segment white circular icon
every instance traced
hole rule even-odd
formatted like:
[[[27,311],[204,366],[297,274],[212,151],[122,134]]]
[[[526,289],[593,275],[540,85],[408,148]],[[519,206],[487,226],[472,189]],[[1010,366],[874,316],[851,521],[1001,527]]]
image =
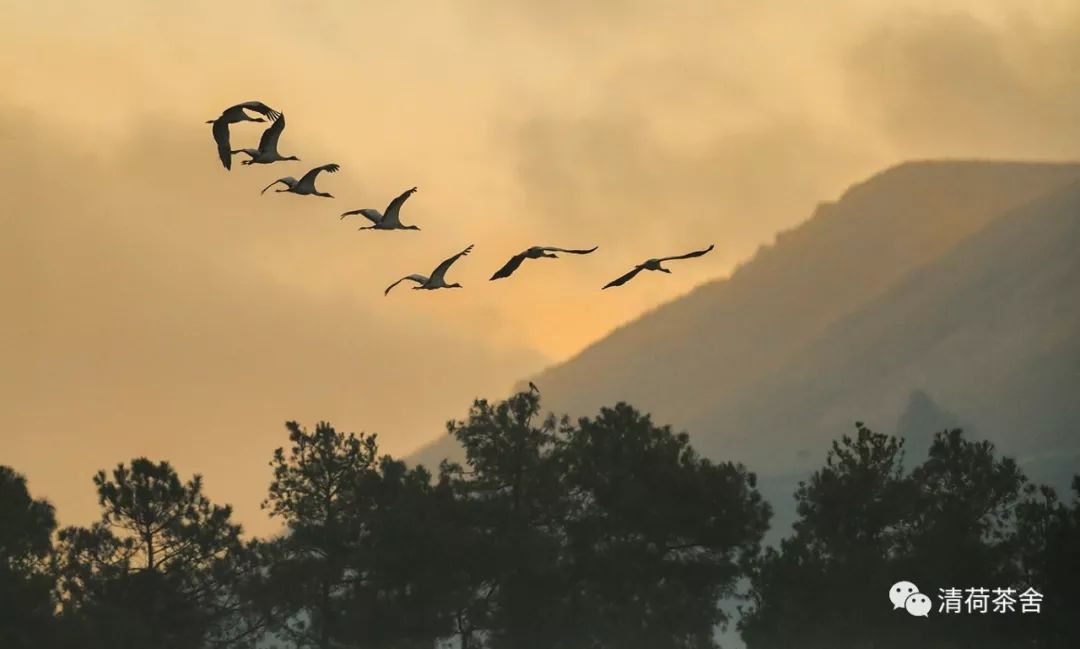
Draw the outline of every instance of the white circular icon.
[[[928,617],[928,614],[932,607],[932,604],[929,596],[919,593],[915,593],[907,597],[905,604],[905,608],[910,615],[921,617]]]
[[[894,610],[905,608],[905,602],[909,596],[919,593],[919,589],[912,582],[906,581],[899,581],[892,586],[889,591],[889,596],[890,600],[894,606]]]

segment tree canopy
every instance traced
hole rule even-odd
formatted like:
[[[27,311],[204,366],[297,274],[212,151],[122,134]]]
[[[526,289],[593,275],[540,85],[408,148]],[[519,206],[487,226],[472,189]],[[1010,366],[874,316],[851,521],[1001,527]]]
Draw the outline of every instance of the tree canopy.
[[[1016,595],[1032,587],[1056,608],[1076,601],[1075,589],[1053,574],[1056,568],[1075,567],[1080,540],[1075,523],[1080,507],[1068,508],[1058,502],[1053,490],[1031,484],[1012,459],[999,457],[991,442],[967,440],[959,428],[936,433],[926,458],[909,472],[904,471],[903,440],[876,433],[859,423],[855,437],[845,435],[831,446],[825,465],[801,484],[795,495],[799,517],[791,535],[759,557],[751,574],[751,601],[739,625],[749,649],[764,649],[797,646],[809,649],[842,646],[883,648],[921,646],[960,647],[1063,647],[1080,637],[1080,626],[1061,610],[1047,609],[1038,616],[994,614],[991,608],[967,615],[933,614],[919,621],[887,604],[886,593],[895,582],[912,582],[935,601],[948,589],[1013,588]]]
[[[538,393],[530,390],[501,401],[476,400],[465,417],[446,426],[465,452],[463,463],[443,462],[434,472],[381,453],[375,434],[344,432],[323,421],[312,430],[287,422],[288,444],[272,453],[265,511],[284,525],[282,533],[270,539],[245,539],[229,508],[206,497],[200,475],[184,479],[168,462],[136,458],[92,477],[101,512],[94,524],[58,529],[51,504],[31,496],[24,476],[0,465],[0,647],[36,649],[433,649],[715,649],[718,630],[735,625],[750,649],[1032,647],[1052,649],[1077,646],[1080,560],[1080,475],[1068,497],[1033,481],[988,441],[968,439],[959,429],[936,432],[922,457],[906,457],[905,440],[863,426],[831,443],[822,466],[800,483],[793,496],[798,520],[777,545],[764,546],[773,508],[759,494],[756,474],[737,462],[700,457],[687,433],[672,431],[624,402],[575,420],[542,412]],[[889,589],[900,581],[937,601],[946,588],[980,586],[1038,590],[1043,603],[1040,614],[950,614],[934,609],[921,619],[889,603]]]
[[[53,634],[51,626],[53,609],[51,560],[52,554],[52,538],[56,525],[54,509],[47,501],[33,498],[28,489],[25,477],[7,466],[0,466],[0,646],[18,649],[41,646],[51,641]]]

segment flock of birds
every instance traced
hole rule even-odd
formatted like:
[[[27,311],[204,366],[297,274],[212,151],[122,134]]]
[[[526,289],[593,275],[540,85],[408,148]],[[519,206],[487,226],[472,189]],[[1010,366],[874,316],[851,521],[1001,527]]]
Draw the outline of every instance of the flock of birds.
[[[251,101],[235,105],[224,110],[218,118],[209,121],[220,159],[227,171],[231,169],[233,155],[244,154],[250,158],[241,162],[245,165],[264,164],[285,161],[299,161],[298,156],[282,156],[278,150],[278,144],[285,125],[285,115],[261,102]],[[404,203],[418,188],[413,187],[393,199],[382,214],[376,209],[366,208],[344,212],[340,218],[356,215],[363,216],[372,223],[360,230],[420,230],[416,225],[403,225],[400,220],[400,211]],[[457,283],[447,283],[445,274],[458,259],[469,254],[474,246],[470,246],[441,262],[429,275],[413,274],[401,278],[385,289],[384,296],[400,283],[406,281],[415,282],[414,290],[430,290],[462,287]],[[316,190],[315,181],[321,172],[334,173],[340,169],[340,165],[331,163],[311,169],[298,180],[291,176],[279,178],[262,190],[262,194],[279,183],[285,187],[274,191],[331,198],[331,194]],[[511,257],[490,279],[495,280],[511,276],[526,259],[558,258],[558,253],[581,255],[593,253],[598,248],[573,249],[545,246],[533,246]],[[715,247],[710,245],[706,248],[681,255],[648,259],[601,288],[605,289],[623,285],[643,271],[672,272],[661,264],[666,262],[703,256]],[[269,120],[271,124],[263,133],[257,148],[231,149],[230,124],[242,122],[265,122]],[[263,115],[256,118],[252,113]]]

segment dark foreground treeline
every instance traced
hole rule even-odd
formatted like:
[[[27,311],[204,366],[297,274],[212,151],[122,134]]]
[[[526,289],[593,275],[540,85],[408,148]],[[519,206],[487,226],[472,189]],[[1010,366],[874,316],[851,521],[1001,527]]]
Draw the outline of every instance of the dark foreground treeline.
[[[717,628],[735,623],[751,649],[850,648],[1080,647],[1080,492],[1061,502],[1052,490],[1035,487],[988,443],[968,440],[957,430],[938,434],[925,461],[909,472],[902,469],[903,442],[858,426],[857,435],[834,442],[825,462],[797,491],[798,523],[778,549],[760,547],[772,513],[757,491],[755,476],[737,463],[713,463],[697,456],[686,439],[622,404],[577,422],[540,417],[538,396],[523,392],[501,403],[475,402],[467,420],[448,426],[467,452],[465,466],[444,463],[437,475],[379,454],[374,436],[343,434],[322,423],[311,432],[289,422],[290,445],[272,457],[273,478],[264,507],[289,527],[280,539],[243,541],[229,509],[207,501],[198,476],[184,483],[170,465],[141,458],[94,477],[102,511],[99,523],[57,530],[52,506],[29,495],[22,475],[0,466],[0,648],[191,649],[261,646],[336,648],[431,648],[444,641],[463,648],[550,649],[692,649],[714,647]],[[938,588],[1035,588],[1043,596],[1040,613],[977,613],[913,617],[889,604],[889,587],[903,579],[936,596]],[[742,601],[738,614],[722,602]]]

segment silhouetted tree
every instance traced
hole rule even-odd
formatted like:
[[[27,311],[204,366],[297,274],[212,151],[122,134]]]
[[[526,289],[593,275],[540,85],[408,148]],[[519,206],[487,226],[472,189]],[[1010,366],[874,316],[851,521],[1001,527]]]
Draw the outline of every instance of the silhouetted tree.
[[[52,643],[53,615],[52,535],[56,527],[54,508],[46,501],[32,498],[27,487],[25,477],[6,466],[0,466],[0,647],[15,649],[36,649]]]
[[[279,616],[278,630],[298,646],[390,648],[431,647],[436,640],[451,635],[454,607],[467,591],[466,575],[457,562],[455,538],[446,538],[460,531],[456,495],[447,477],[434,482],[430,473],[422,467],[411,468],[387,455],[378,459],[377,437],[337,432],[329,423],[321,423],[310,433],[290,421],[291,451],[277,450],[273,460],[274,478],[265,506],[288,523],[287,534],[272,544],[274,553],[262,599]]]
[[[1053,490],[1045,486],[1030,489],[1017,510],[1017,536],[1020,553],[1021,583],[1036,586],[1044,596],[1043,614],[1021,621],[1016,637],[1033,639],[1031,645],[1043,649],[1065,649],[1080,646],[1080,589],[1077,585],[1077,577],[1080,573],[1080,475],[1073,477],[1071,503],[1061,502]]]
[[[561,574],[559,524],[562,517],[562,489],[553,456],[557,424],[553,417],[539,420],[539,397],[533,393],[520,393],[494,405],[485,400],[475,401],[466,420],[448,423],[448,430],[464,447],[467,465],[446,467],[446,474],[455,481],[455,490],[464,501],[475,544],[464,561],[472,570],[471,593],[455,610],[456,633],[465,649],[483,640],[486,646],[522,649],[553,647],[554,635],[561,633],[558,616],[565,577]]]
[[[184,483],[167,462],[154,463],[143,457],[126,466],[120,463],[110,476],[102,471],[93,478],[103,512],[100,520],[88,528],[68,527],[59,533],[60,583],[69,645],[81,647],[133,647],[189,648],[246,646],[261,628],[248,614],[239,594],[244,581],[256,571],[251,550],[240,541],[240,527],[231,521],[231,507],[214,505],[203,495],[200,475]]]
[[[734,463],[715,464],[696,455],[685,433],[674,434],[669,427],[659,427],[631,407],[622,403],[610,409],[604,408],[595,419],[581,418],[576,427],[566,427],[558,455],[570,506],[564,520],[567,605],[565,647],[594,648],[691,649],[715,647],[715,629],[728,621],[718,602],[732,594],[749,560],[758,554],[760,542],[767,528],[771,510],[755,489],[756,477]]]
[[[856,437],[846,435],[833,442],[824,466],[798,487],[795,495],[798,517],[793,536],[782,541],[779,549],[768,548],[754,570],[751,606],[738,625],[749,648],[805,647],[809,649],[836,647],[841,640],[851,647],[873,646],[890,620],[889,606],[862,606],[866,602],[881,601],[894,581],[892,562],[896,558],[900,542],[897,535],[910,515],[913,493],[903,474],[903,441],[875,433],[859,423]]]
[[[368,504],[359,500],[360,486],[368,481],[376,463],[376,437],[336,431],[329,423],[320,422],[312,433],[307,431],[296,422],[287,422],[291,449],[277,448],[271,462],[274,474],[264,506],[273,517],[282,518],[288,526],[288,533],[276,543],[276,552],[269,587],[280,612],[278,629],[300,647],[313,646],[328,649],[342,633],[341,624],[350,591],[362,578],[356,563],[364,513]]]
[[[457,467],[456,483],[480,533],[478,538],[472,596],[464,616],[471,626],[457,626],[463,645],[514,648],[713,648],[715,627],[726,620],[718,600],[732,593],[747,561],[756,554],[771,511],[754,488],[755,477],[738,464],[714,464],[696,456],[685,435],[654,424],[625,403],[573,424],[568,419],[540,418],[538,394],[524,391],[499,404],[476,401],[467,420],[449,426],[466,450],[466,467]]]
[[[940,588],[993,587],[1021,586],[1018,568],[1016,513],[1028,481],[1012,459],[998,457],[992,442],[968,440],[959,428],[935,434],[925,461],[913,469],[908,480],[915,494],[912,511],[906,520],[896,570],[936,597]],[[1025,637],[1017,618],[1000,615],[955,615],[950,617],[934,616],[927,625],[925,637],[947,646],[1014,646]],[[1023,584],[1019,592],[1033,584]]]
[[[749,649],[874,647],[882,649],[918,646],[961,647],[1076,646],[1075,626],[1068,615],[1047,606],[1040,616],[977,613],[953,615],[939,613],[941,589],[1015,588],[1014,597],[1031,585],[1048,597],[1050,588],[1066,602],[1064,583],[1054,580],[1053,570],[1076,565],[1075,550],[1062,549],[1077,538],[1070,511],[1055,500],[1052,490],[1032,487],[1012,459],[997,457],[992,443],[967,440],[959,429],[935,434],[926,459],[908,474],[903,471],[902,441],[874,433],[859,423],[857,437],[834,442],[825,464],[795,493],[799,517],[792,535],[782,541],[779,549],[768,549],[756,564],[752,579],[752,603],[739,625]],[[894,611],[887,598],[888,588],[898,581],[911,581],[937,605],[927,620],[912,618],[904,610]],[[1068,636],[1072,644],[1059,641]]]
[[[432,481],[432,475],[422,467],[408,468],[406,464],[386,456],[380,460],[377,471],[370,473],[360,487],[361,501],[365,503],[363,527],[353,568],[362,577],[345,596],[341,639],[350,646],[391,649],[430,648],[439,639],[452,635],[455,606],[467,592],[468,583],[457,562],[460,544],[455,493],[447,480]]]

